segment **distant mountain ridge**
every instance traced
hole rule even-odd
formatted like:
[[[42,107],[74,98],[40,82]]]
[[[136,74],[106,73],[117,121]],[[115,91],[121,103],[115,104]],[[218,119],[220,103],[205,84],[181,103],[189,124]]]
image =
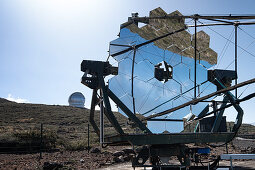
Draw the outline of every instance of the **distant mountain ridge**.
[[[6,100],[8,99],[0,98],[0,104],[3,103],[8,103],[13,101]]]
[[[6,100],[7,99],[0,98],[0,140],[5,138],[10,134],[21,132],[31,131],[40,129],[42,123],[45,131],[51,131],[55,133],[59,136],[66,140],[71,141],[83,141],[87,139],[87,133],[90,116],[90,110],[85,108],[78,108],[70,106],[50,105],[40,104],[22,103],[18,103]],[[106,117],[104,123],[105,130],[105,134],[116,134],[116,132]],[[119,124],[125,128],[126,123],[128,120],[127,118],[118,112],[114,112],[115,117],[119,122]],[[91,138],[94,142],[98,140],[98,138],[94,132],[93,128],[90,125]],[[95,121],[99,127],[99,112],[100,111],[96,110],[94,116]]]
[[[85,136],[87,129],[87,125],[89,121],[90,110],[88,109],[69,106],[49,105],[41,104],[19,103],[13,102],[3,98],[0,98],[0,132],[7,132],[6,128],[9,128],[13,130],[25,129],[27,128],[32,130],[35,125],[39,127],[42,122],[46,128],[50,128],[60,134],[65,136],[67,134],[73,138],[78,137]],[[249,124],[243,123],[239,131],[240,134],[251,133],[255,133],[255,123]],[[122,127],[125,129],[128,119],[124,116],[117,112],[113,112]],[[115,132],[115,131],[107,119],[105,117],[105,127],[110,129],[105,132]],[[95,111],[95,115],[94,116],[97,123],[99,126],[99,111]],[[233,122],[227,122],[227,126],[229,130],[233,127]],[[84,134],[80,135],[82,131]],[[91,132],[93,129],[91,126]]]

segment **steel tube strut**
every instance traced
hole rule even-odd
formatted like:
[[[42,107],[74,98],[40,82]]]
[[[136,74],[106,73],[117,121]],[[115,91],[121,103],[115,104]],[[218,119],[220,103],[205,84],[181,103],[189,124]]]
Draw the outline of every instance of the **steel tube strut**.
[[[99,106],[100,104],[100,144],[103,144],[104,142],[104,111],[103,100],[101,100]],[[100,90],[100,99],[103,98],[102,90]]]
[[[201,101],[205,100],[218,94],[233,90],[249,84],[255,83],[255,78],[248,80],[233,86],[223,89],[220,90],[205,96],[195,99],[178,106],[167,110],[153,115],[151,115],[145,118],[145,120],[150,119],[152,118],[161,116],[172,112],[180,109],[190,105],[193,104],[195,104]]]
[[[115,129],[119,134],[124,134],[124,132],[118,122],[111,109],[111,108],[108,96],[108,92],[104,82],[104,80],[102,76],[99,76],[99,81],[103,96],[103,98],[106,110],[105,114],[108,119],[111,123]]]
[[[207,112],[208,114],[209,108],[209,103],[200,113],[197,117],[198,120],[200,118],[206,116]]]
[[[195,42],[194,46],[195,50],[194,48],[194,60],[195,58],[194,63],[194,99],[196,99],[196,74],[197,66],[196,68],[197,64],[196,65],[197,57],[197,25],[196,27],[197,23],[197,18],[195,18],[195,39],[194,44]]]
[[[97,101],[97,89],[93,89],[92,98],[91,104],[90,115],[90,120],[89,120],[91,125],[92,125],[93,128],[95,132],[98,136],[99,138],[100,136],[100,131],[94,120],[94,116],[95,108]]]
[[[219,113],[218,113],[212,128],[211,132],[218,132],[222,119],[223,114],[225,110],[226,109],[221,109]],[[221,108],[224,108],[225,107],[227,103],[226,103],[228,100],[229,99],[225,96],[223,100],[224,102],[221,106]]]
[[[163,35],[155,38],[151,40],[149,40],[143,43],[139,44],[135,46],[136,48],[137,49],[143,46],[151,43],[166,37],[173,34],[180,32],[181,32],[187,29],[187,27],[186,27],[184,28],[183,28],[179,30],[174,31]],[[133,47],[130,47],[126,49],[119,52],[115,53],[111,55],[113,57],[123,54],[134,49]]]
[[[200,24],[195,27],[197,27],[212,26],[224,26],[235,25],[232,23],[214,23],[210,24]],[[239,22],[238,25],[255,25],[255,22]],[[196,26],[194,25],[187,25],[187,27],[194,27]]]
[[[185,16],[177,16],[179,15],[169,16],[165,15],[163,16],[145,17],[138,17],[132,18],[129,21],[122,24],[121,24],[120,28],[124,28],[134,23],[140,22],[143,23],[148,24],[150,19],[187,19],[185,18],[193,19],[197,19],[214,20],[216,22],[222,22],[226,23],[228,21],[223,21],[218,19],[230,20],[234,20],[251,19],[255,19],[255,15],[236,15],[231,15],[211,16],[203,16],[196,14],[195,15]]]
[[[231,93],[229,92],[231,91],[227,91],[223,94],[227,94],[226,95],[230,101],[231,102],[238,113],[238,115],[237,115],[235,123],[233,127],[232,132],[237,132],[242,123],[243,113],[244,113],[242,109],[239,105],[240,104],[236,103],[237,98]],[[218,84],[219,85],[223,88],[226,88],[220,81],[216,79],[216,81]]]
[[[195,120],[199,120],[207,116],[215,113],[222,110],[223,109],[229,108],[229,107],[233,106],[232,102],[231,104],[228,104],[224,107],[220,107],[220,108],[210,112],[206,114],[206,112],[204,115],[200,115],[196,118],[195,119]],[[249,95],[244,97],[244,98],[236,100],[235,104],[236,103],[238,104],[244,101],[246,101],[250,99],[255,97],[255,93],[251,93],[253,94],[249,94]]]
[[[237,33],[238,23],[237,23],[233,26],[235,26],[235,70],[237,76]],[[235,89],[235,96],[237,99],[237,89]],[[236,77],[235,82],[235,86],[237,83],[237,78],[239,77]]]
[[[151,134],[151,132],[142,122],[142,121],[137,118],[126,106],[127,105],[124,105],[120,99],[108,88],[107,87],[108,91],[108,94],[109,96],[120,108],[132,121],[136,123],[141,130],[147,133]]]
[[[136,114],[135,104],[134,91],[134,68],[135,64],[136,50],[136,46],[134,46],[133,49],[134,50],[133,53],[132,69],[132,73],[131,77],[132,75],[131,80],[131,92],[133,104],[133,114]]]
[[[160,119],[154,118],[156,119],[149,119],[146,121],[170,121],[179,122],[183,122],[183,119]]]

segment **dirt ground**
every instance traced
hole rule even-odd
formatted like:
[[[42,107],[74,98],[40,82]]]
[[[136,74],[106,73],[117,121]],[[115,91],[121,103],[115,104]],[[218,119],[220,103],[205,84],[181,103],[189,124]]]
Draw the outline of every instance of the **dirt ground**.
[[[86,151],[74,152],[69,152],[65,151],[67,152],[44,153],[43,154],[43,158],[41,159],[39,158],[39,154],[27,154],[23,155],[11,154],[1,154],[0,157],[0,168],[1,170],[12,169],[18,169],[16,170],[23,169],[40,169],[44,166],[45,162],[54,163],[58,163],[64,169],[97,169],[101,167],[103,162],[107,162],[108,159],[111,160],[111,155],[103,154],[86,153],[88,152]]]
[[[9,133],[23,130],[27,130],[39,128],[42,123],[45,131],[49,129],[54,131],[62,139],[66,139],[67,141],[76,142],[74,146],[79,146],[79,141],[83,141],[84,146],[86,146],[87,134],[87,126],[89,118],[89,110],[87,109],[76,108],[67,106],[46,105],[38,104],[22,104],[8,101],[0,98],[0,136],[3,135],[2,140],[6,140],[11,137]],[[32,154],[0,154],[0,170],[13,169],[50,169],[54,168],[63,169],[132,169],[130,161],[124,160],[124,157],[118,161],[114,160],[113,152],[120,151],[125,147],[107,147],[107,148],[95,153],[89,153],[85,150],[81,151],[65,151],[68,149],[63,149],[57,152],[47,153],[46,152],[42,154],[42,159],[40,159],[38,153]],[[246,134],[254,133],[254,135],[247,139],[237,138],[227,146],[229,153],[255,153],[255,127],[251,125],[248,126],[243,124],[239,131],[246,137]],[[248,160],[235,160],[233,164],[236,166],[241,166],[255,169],[255,162]],[[211,155],[210,159],[212,160],[217,157],[212,155],[218,155],[226,153],[225,145],[221,147],[211,148]],[[127,120],[122,114],[114,113],[119,122],[124,126]],[[91,144],[98,139],[95,133],[92,133],[92,128],[90,128],[91,134],[91,138],[90,140]],[[105,122],[106,131],[111,132],[110,122]],[[221,161],[220,165],[225,166],[229,166],[229,161]],[[96,122],[99,122],[99,112],[96,110],[95,117]],[[83,146],[81,149],[87,148]]]
[[[109,147],[105,149],[101,150],[101,152],[93,153],[89,153],[85,150],[86,151],[61,151],[50,153],[42,153],[42,159],[39,158],[40,154],[39,153],[33,154],[0,154],[0,170],[13,169],[41,169],[45,168],[48,164],[54,165],[59,168],[62,169],[107,169],[105,170],[120,169],[126,170],[133,169],[130,162],[124,162],[118,163],[114,162],[113,157],[113,153],[127,147]],[[228,153],[254,153],[255,143],[255,139],[248,139],[238,138],[228,145]],[[233,163],[236,169],[255,169],[255,160],[234,160]],[[212,155],[218,155],[226,153],[226,149],[225,145],[220,147],[210,147],[212,156],[208,159],[216,158]],[[231,162],[227,161],[220,161],[219,166],[229,166]],[[144,168],[135,168],[139,170]]]
[[[47,164],[49,163],[60,169],[96,169],[104,167],[108,165],[112,165],[114,164],[112,152],[113,153],[118,150],[122,150],[124,147],[108,147],[110,148],[100,150],[102,152],[94,153],[90,153],[86,150],[82,151],[61,151],[49,153],[42,153],[42,158],[40,159],[40,153],[30,154],[0,154],[0,170],[14,169],[21,170],[25,169],[30,170],[39,169],[43,169],[43,167],[47,167],[44,169],[51,169]]]

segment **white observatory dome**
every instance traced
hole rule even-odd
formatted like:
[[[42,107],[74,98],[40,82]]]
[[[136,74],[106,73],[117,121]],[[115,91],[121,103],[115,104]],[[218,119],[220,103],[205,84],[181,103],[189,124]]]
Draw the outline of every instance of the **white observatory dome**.
[[[69,104],[69,106],[78,107],[84,108],[85,103],[85,99],[84,95],[80,92],[76,92],[70,95],[68,100]]]

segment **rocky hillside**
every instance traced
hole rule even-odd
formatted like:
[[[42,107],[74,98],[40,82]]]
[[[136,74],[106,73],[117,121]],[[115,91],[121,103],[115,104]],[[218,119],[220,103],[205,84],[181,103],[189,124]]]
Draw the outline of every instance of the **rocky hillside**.
[[[89,116],[89,109],[83,108],[78,108],[67,106],[52,105],[36,104],[18,103],[12,102],[2,98],[0,98],[0,140],[6,140],[10,134],[17,133],[30,132],[35,130],[39,131],[42,123],[44,131],[48,131],[53,132],[64,141],[70,142],[74,142],[79,144],[83,143],[85,145],[87,142],[87,131]],[[125,127],[126,121],[127,123],[127,118],[115,111],[115,115],[121,125]],[[115,131],[107,119],[105,119],[105,130],[108,134],[110,133],[114,135]],[[91,139],[90,140],[92,144],[98,141],[98,137],[96,135],[93,131],[92,127],[90,125],[90,135]],[[99,125],[99,111],[95,111],[95,120]]]
[[[87,131],[89,116],[89,109],[83,108],[78,108],[67,106],[52,105],[34,104],[17,103],[6,100],[7,99],[0,98],[0,140],[6,138],[10,133],[27,132],[35,130],[39,130],[42,123],[45,131],[49,131],[53,132],[64,140],[71,142],[76,141],[74,142],[80,141],[80,143],[86,143],[87,139]],[[255,126],[247,124],[243,124],[240,129],[240,134],[255,133]],[[126,125],[127,119],[126,117],[116,112],[115,111],[115,115],[122,127],[127,131]],[[105,119],[105,132],[109,134],[109,133],[114,135],[115,131],[107,119]],[[91,137],[91,142],[94,143],[98,141],[98,137],[96,135],[93,131],[92,127],[90,127]],[[99,111],[95,111],[95,119],[98,125],[99,123]],[[233,126],[233,122],[228,122],[228,129]]]

